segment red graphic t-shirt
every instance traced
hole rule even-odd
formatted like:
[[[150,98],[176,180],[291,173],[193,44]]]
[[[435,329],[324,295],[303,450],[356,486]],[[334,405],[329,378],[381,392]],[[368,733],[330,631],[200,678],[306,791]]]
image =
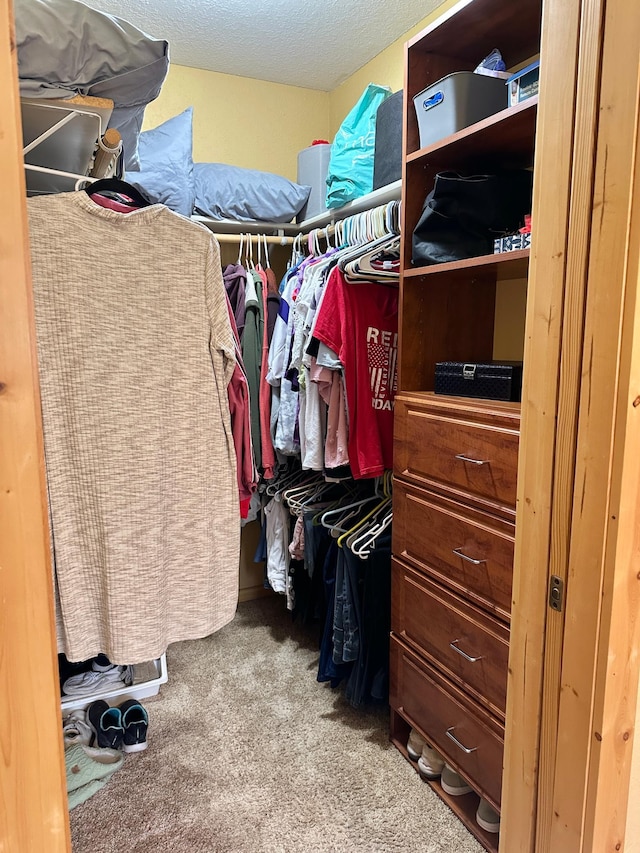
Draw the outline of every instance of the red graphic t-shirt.
[[[397,383],[398,292],[395,287],[369,282],[348,283],[339,269],[335,267],[329,278],[313,332],[314,336],[335,351],[343,363],[349,420],[349,460],[354,478],[379,476],[393,465],[393,412]]]

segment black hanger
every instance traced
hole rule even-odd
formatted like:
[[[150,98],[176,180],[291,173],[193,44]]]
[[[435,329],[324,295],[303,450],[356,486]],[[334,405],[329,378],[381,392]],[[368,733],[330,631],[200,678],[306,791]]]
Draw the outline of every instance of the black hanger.
[[[115,193],[119,195],[127,196],[135,202],[139,208],[149,206],[153,203],[141,193],[137,188],[123,180],[116,178],[104,178],[96,181],[90,184],[85,188],[85,192],[90,196],[96,193]]]

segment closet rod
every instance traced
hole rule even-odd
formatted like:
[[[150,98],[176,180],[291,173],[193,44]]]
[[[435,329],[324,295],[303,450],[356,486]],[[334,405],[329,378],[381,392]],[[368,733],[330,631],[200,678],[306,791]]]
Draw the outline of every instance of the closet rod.
[[[255,234],[224,234],[214,233],[213,235],[219,243],[231,243],[238,244],[242,238],[246,241],[249,238],[257,243],[264,243],[266,239],[267,244],[287,245],[291,245],[295,238],[290,236],[259,235]]]

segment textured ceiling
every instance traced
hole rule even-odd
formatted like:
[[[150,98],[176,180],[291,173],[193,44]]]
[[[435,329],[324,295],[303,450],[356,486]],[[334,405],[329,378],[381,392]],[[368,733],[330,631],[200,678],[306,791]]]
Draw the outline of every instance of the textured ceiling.
[[[236,75],[327,91],[331,90],[430,13],[443,0],[308,0],[304,2],[293,0],[88,0],[88,5],[125,19],[154,37],[166,39],[170,44],[170,58],[173,63]]]

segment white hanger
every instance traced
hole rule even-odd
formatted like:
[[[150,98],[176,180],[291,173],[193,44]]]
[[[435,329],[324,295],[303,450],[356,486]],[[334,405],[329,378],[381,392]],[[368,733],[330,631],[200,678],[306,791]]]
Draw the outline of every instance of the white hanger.
[[[389,507],[385,515],[381,521],[367,528],[354,539],[347,544],[352,553],[362,558],[366,559],[369,555],[376,540],[392,523],[393,515],[390,502]]]

